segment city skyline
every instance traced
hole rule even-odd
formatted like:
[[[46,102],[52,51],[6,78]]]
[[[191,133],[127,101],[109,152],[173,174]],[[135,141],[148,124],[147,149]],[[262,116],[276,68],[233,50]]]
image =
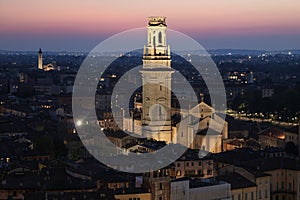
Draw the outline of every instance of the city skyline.
[[[169,23],[175,20],[160,16],[152,16],[144,21],[144,29],[133,29],[118,34],[102,42],[88,54],[75,52],[50,52],[49,48],[52,32],[41,38],[41,49],[25,52],[19,49],[15,51],[0,51],[0,199],[48,199],[157,200],[182,200],[215,199],[232,200],[236,199],[267,200],[300,200],[300,66],[300,50],[270,51],[253,51],[225,49],[205,52],[196,41],[181,32],[170,30]],[[61,37],[61,44],[54,39],[50,44],[55,48],[70,48]],[[29,44],[24,46],[29,49],[36,44],[37,40],[22,39]],[[69,40],[76,48],[79,42],[70,36]]]
[[[145,19],[149,16],[162,15],[167,16],[168,28],[183,32],[195,39],[207,49],[232,48],[273,50],[290,49],[300,49],[300,25],[297,20],[300,16],[300,4],[297,0],[279,1],[244,1],[232,0],[224,2],[216,1],[206,2],[191,0],[184,4],[180,1],[164,2],[155,1],[150,4],[133,0],[124,3],[116,0],[103,2],[91,0],[87,2],[75,1],[45,1],[41,3],[35,0],[30,0],[25,2],[13,1],[0,1],[0,45],[2,50],[35,50],[41,47],[50,51],[89,51],[100,42],[112,35],[129,29],[143,27]]]

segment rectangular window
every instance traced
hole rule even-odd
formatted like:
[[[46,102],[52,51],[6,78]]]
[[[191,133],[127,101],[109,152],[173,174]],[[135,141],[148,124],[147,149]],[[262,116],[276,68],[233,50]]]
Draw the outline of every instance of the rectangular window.
[[[268,190],[266,188],[265,193],[265,198],[268,198]]]

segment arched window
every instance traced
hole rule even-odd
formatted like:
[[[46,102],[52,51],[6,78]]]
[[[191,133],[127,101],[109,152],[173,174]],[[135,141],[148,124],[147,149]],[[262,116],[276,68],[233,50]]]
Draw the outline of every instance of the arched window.
[[[158,37],[158,41],[161,45],[162,41],[162,34],[163,33],[159,32]]]

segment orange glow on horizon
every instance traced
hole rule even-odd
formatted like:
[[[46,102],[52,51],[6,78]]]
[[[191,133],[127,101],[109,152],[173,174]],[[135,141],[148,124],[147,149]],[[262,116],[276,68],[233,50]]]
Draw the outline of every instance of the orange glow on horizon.
[[[2,49],[21,50],[36,49],[42,46],[53,50],[78,49],[85,51],[93,48],[96,43],[115,34],[129,29],[146,27],[148,16],[166,16],[168,29],[176,30],[186,34],[198,41],[207,48],[230,48],[275,49],[300,49],[300,0],[267,0],[263,1],[259,0],[246,1],[236,0],[220,1],[222,0],[208,1],[190,0],[184,1],[178,0],[166,1],[154,0],[149,2],[138,0],[111,0],[107,1],[93,0],[66,0],[62,1],[56,0],[49,1],[29,0],[24,1],[14,0],[0,0],[0,45]]]
[[[110,33],[145,26],[147,17],[151,15],[162,15],[167,17],[168,24],[169,28],[175,29],[191,33],[200,32],[203,34],[208,34],[224,32],[224,34],[255,34],[274,33],[279,30],[278,34],[286,32],[293,33],[300,33],[300,25],[298,21],[300,17],[300,2],[295,0],[290,0],[286,1],[280,0],[276,2],[269,0],[263,2],[256,0],[249,2],[235,0],[207,2],[200,2],[196,0],[191,0],[185,3],[177,0],[171,2],[155,1],[147,3],[136,0],[128,0],[126,9],[123,2],[116,0],[104,2],[95,0],[87,1],[72,0],[60,1],[56,0],[42,2],[35,0],[22,1],[12,0],[6,0],[0,2],[0,25],[1,29],[0,33],[22,32],[35,33],[70,33],[89,34]]]

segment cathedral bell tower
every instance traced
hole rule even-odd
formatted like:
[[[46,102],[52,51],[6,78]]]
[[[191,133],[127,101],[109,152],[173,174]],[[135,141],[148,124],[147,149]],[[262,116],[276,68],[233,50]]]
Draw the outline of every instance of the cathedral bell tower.
[[[144,46],[143,61],[143,69],[141,70],[143,86],[143,110],[142,114],[143,134],[146,138],[151,138],[168,143],[172,141],[171,112],[171,74],[174,72],[171,68],[171,57],[170,48],[167,44],[166,37],[167,26],[165,17],[149,17],[147,29],[148,29],[148,41],[147,46]]]
[[[38,69],[43,69],[43,58],[42,54],[43,54],[41,49],[39,49],[38,56]]]

